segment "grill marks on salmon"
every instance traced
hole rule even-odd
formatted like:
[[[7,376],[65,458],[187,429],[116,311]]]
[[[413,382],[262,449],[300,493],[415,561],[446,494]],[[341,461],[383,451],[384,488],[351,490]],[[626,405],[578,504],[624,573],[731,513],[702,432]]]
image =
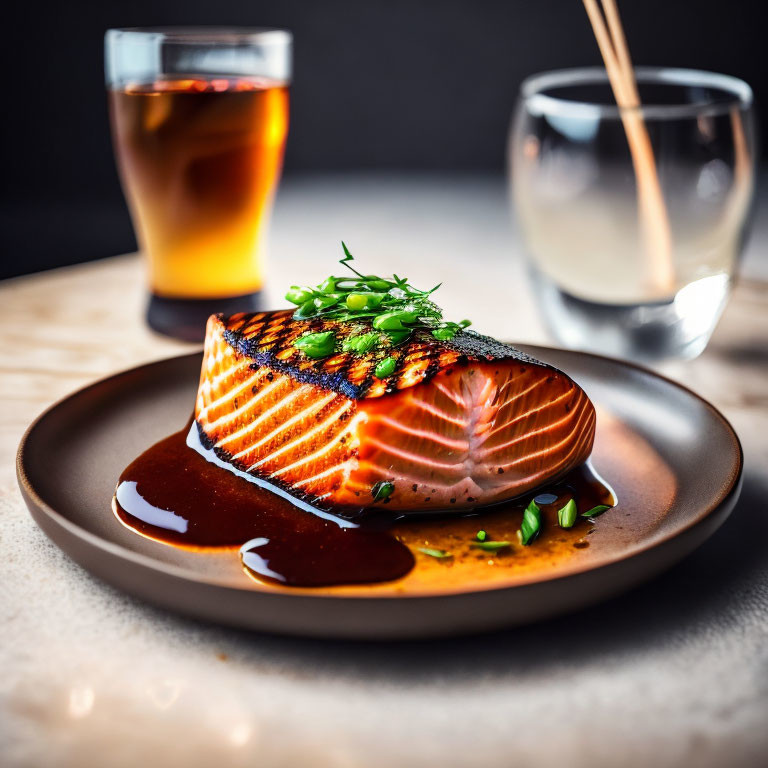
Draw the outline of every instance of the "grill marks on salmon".
[[[497,502],[523,494],[562,475],[588,458],[594,442],[595,410],[584,392],[568,376],[501,343],[473,334],[461,333],[451,342],[437,342],[427,333],[414,332],[413,340],[392,350],[358,357],[344,353],[320,360],[308,360],[292,343],[303,333],[333,329],[339,339],[362,330],[354,325],[316,320],[294,322],[289,311],[210,318],[195,415],[202,442],[226,461],[318,505],[374,506],[372,490],[378,481],[392,481],[395,490],[385,504],[392,509],[417,511],[464,508]],[[393,376],[381,381],[372,374],[380,357],[394,355],[398,362]]]

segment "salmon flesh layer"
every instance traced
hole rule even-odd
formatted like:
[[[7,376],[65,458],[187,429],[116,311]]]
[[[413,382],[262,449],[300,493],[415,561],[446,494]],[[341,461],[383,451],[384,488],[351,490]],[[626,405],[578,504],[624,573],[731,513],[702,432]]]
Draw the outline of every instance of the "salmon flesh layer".
[[[387,505],[388,509],[424,511],[464,508],[494,503],[520,495],[560,476],[588,459],[594,440],[595,411],[588,397],[567,375],[495,340],[469,332],[460,332],[449,342],[438,342],[426,331],[414,331],[409,343],[361,356],[346,352],[314,361],[292,345],[304,333],[333,330],[339,340],[364,330],[354,324],[319,320],[293,320],[291,310],[227,316],[216,315],[209,318],[195,417],[203,445],[237,468],[276,485],[298,497],[322,507]],[[375,365],[386,355],[397,358],[396,372],[384,380],[374,377]],[[381,481],[395,486],[386,501],[373,499]]]

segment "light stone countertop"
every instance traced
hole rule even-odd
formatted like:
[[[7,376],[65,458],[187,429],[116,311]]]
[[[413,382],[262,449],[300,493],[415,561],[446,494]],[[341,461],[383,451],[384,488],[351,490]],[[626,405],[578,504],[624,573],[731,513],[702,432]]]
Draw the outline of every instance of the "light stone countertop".
[[[710,399],[731,420],[745,445],[745,490],[729,522],[701,549],[662,577],[617,599],[569,617],[491,635],[441,641],[377,644],[316,641],[239,632],[171,615],[126,596],[95,580],[58,550],[32,522],[16,486],[13,463],[16,446],[27,424],[51,402],[106,374],[194,348],[152,335],[142,324],[143,282],[139,259],[126,256],[0,283],[0,448],[4,454],[0,469],[0,765],[74,768],[153,765],[290,767],[497,766],[755,766],[768,764],[768,310],[767,216],[759,216],[740,282],[707,351],[694,362],[664,366],[664,372]],[[442,278],[441,300],[449,316],[471,316],[478,330],[519,341],[547,343],[528,290],[501,180],[476,177],[358,177],[288,179],[283,185],[274,217],[268,294],[277,306],[286,283],[319,281],[337,258],[341,237],[367,266],[405,274],[419,284]]]

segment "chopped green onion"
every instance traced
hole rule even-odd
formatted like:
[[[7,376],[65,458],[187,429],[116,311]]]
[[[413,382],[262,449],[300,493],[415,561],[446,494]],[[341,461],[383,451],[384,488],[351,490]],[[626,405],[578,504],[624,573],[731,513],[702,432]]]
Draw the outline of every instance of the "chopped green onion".
[[[507,548],[511,546],[510,541],[491,541],[487,540],[485,541],[475,541],[471,542],[471,547],[479,548],[483,550],[492,552]]]
[[[607,505],[597,505],[586,512],[582,513],[582,517],[592,518],[596,517],[600,515],[607,510],[613,508]]]
[[[401,330],[404,328],[403,323],[413,323],[417,317],[415,312],[404,310],[399,310],[382,314],[375,317],[373,321],[374,328],[385,331],[392,330]]]
[[[319,332],[307,334],[297,339],[293,342],[293,346],[299,349],[308,357],[314,359],[318,359],[330,356],[334,352],[335,346],[335,334],[332,332]]]
[[[432,330],[432,336],[439,341],[449,341],[453,339],[456,334],[456,329],[449,327],[443,327]]]
[[[396,360],[392,357],[387,357],[378,363],[375,369],[374,373],[377,378],[382,379],[386,378],[392,374],[396,367]]]
[[[431,548],[427,547],[418,548],[418,551],[426,555],[439,559],[444,559],[453,557],[452,554],[440,549]]]
[[[479,530],[476,535],[476,539],[481,542],[486,540],[487,539],[487,535],[486,531],[482,530]]]
[[[379,481],[373,485],[371,491],[374,501],[382,501],[390,497],[395,489],[394,483],[390,481]]]
[[[317,314],[317,308],[315,307],[314,300],[310,299],[310,300],[301,305],[293,314],[293,318],[299,320],[306,319]]]
[[[406,340],[410,337],[412,332],[411,329],[404,329],[400,330],[385,331],[386,336],[388,337],[392,346],[396,346]]]
[[[440,341],[451,341],[459,331],[460,331],[472,324],[469,320],[463,320],[459,323],[448,322],[432,330],[432,334],[434,338]]]
[[[331,294],[336,292],[336,287],[337,279],[332,277],[328,277],[319,287],[319,291],[324,294]]]
[[[524,511],[521,527],[517,533],[518,539],[522,545],[527,546],[538,536],[541,526],[541,511],[536,502],[532,500]]]
[[[340,295],[328,294],[330,295],[317,296],[314,300],[315,307],[319,310],[323,310],[336,305],[340,302]]]
[[[287,301],[299,306],[311,300],[313,293],[311,289],[299,287],[300,286],[291,286],[285,297]]]
[[[562,508],[558,510],[558,522],[561,528],[571,528],[575,523],[578,511],[574,499],[570,499]]]

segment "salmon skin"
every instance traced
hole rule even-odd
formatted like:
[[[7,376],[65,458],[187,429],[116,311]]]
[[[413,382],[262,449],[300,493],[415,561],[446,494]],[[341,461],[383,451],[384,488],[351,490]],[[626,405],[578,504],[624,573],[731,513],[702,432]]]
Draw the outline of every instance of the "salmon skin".
[[[236,468],[271,483],[301,499],[323,508],[377,507],[416,512],[459,510],[500,502],[521,495],[558,478],[590,457],[594,438],[596,411],[584,391],[562,372],[492,338],[461,330],[451,341],[436,341],[427,330],[417,330],[401,345],[364,354],[341,353],[313,361],[292,344],[305,333],[333,330],[338,340],[370,329],[355,323],[317,319],[293,320],[293,310],[212,316],[208,322],[195,418],[203,445]],[[375,376],[376,365],[384,357],[395,357],[395,372],[383,380]],[[382,499],[382,483],[391,494]]]

